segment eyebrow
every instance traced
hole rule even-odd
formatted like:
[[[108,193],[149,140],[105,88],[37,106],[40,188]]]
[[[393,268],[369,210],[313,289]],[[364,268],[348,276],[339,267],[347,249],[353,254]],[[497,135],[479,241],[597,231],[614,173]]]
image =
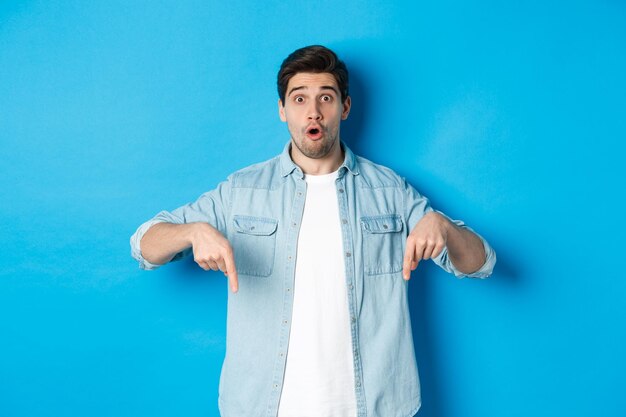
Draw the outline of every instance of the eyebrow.
[[[339,94],[338,89],[333,86],[322,86],[321,85],[320,90],[330,90],[334,91],[337,95]],[[298,87],[294,87],[288,92],[287,96],[289,96],[295,91],[299,90],[308,89],[308,87],[306,86],[296,86]]]

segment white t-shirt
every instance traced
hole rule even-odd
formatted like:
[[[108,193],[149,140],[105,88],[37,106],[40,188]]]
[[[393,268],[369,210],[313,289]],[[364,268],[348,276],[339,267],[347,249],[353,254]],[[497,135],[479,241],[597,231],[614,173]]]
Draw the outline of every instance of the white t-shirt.
[[[298,239],[292,319],[283,386],[277,417],[356,417],[356,406],[352,347],[340,218],[335,183],[338,172],[329,174],[313,176],[306,174],[307,190],[303,216]]]

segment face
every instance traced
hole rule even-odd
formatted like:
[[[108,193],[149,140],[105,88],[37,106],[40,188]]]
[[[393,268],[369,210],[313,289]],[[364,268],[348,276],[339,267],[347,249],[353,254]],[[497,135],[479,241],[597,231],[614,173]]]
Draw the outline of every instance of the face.
[[[340,121],[347,119],[350,108],[350,100],[349,96],[342,104],[338,85],[333,75],[329,73],[298,73],[289,80],[284,103],[279,100],[279,114],[282,121],[287,123],[292,142],[300,153],[306,157],[314,159],[326,158],[339,143]]]

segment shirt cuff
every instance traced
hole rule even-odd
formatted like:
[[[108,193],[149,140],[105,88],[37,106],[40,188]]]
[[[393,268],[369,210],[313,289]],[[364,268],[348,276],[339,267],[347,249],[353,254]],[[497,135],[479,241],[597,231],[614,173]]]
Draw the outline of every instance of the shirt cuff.
[[[477,271],[467,274],[457,269],[449,258],[447,248],[444,248],[439,256],[434,260],[439,264],[448,272],[452,273],[459,278],[467,277],[478,278],[486,278],[491,275],[497,259],[495,251],[493,249],[486,240],[472,229],[464,224],[462,221],[457,220],[453,220],[446,216],[444,213],[437,211],[444,216],[457,225],[470,231],[473,233],[482,241],[485,253],[485,262]]]
[[[142,256],[140,244],[142,238],[147,231],[151,227],[155,224],[164,222],[161,220],[150,220],[150,221],[143,223],[131,237],[130,239],[131,251],[131,256],[139,262],[139,268],[146,270],[153,270],[163,265],[157,264],[153,264],[148,261]]]
[[[479,235],[474,232],[481,240],[483,244],[486,257],[485,261],[481,268],[474,272],[470,274],[465,274],[459,271],[453,266],[452,262],[449,263],[454,271],[455,276],[460,277],[464,277],[485,278],[489,277],[492,273],[496,262],[496,254],[492,247],[488,243],[488,242]]]

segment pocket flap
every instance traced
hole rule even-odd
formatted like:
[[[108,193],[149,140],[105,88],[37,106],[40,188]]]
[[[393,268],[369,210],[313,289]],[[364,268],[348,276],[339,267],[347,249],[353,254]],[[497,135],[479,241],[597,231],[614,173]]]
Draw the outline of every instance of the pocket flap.
[[[398,215],[381,215],[375,216],[365,217],[361,218],[361,222],[365,231],[372,233],[381,233],[398,232],[402,230],[402,218]]]
[[[253,235],[271,235],[277,230],[277,220],[266,218],[238,215],[234,215],[234,227],[237,232]]]

